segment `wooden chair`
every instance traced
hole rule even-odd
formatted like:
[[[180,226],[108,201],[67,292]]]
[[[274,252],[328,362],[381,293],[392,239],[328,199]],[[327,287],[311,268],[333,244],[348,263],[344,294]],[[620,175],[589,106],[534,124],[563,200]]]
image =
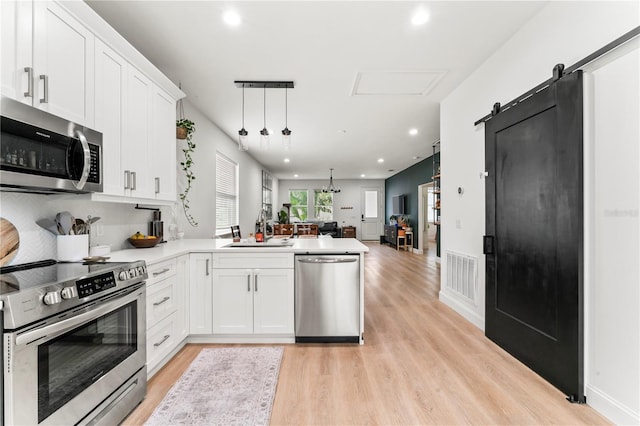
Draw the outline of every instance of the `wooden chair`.
[[[296,225],[296,231],[298,236],[317,236],[318,234],[318,225],[316,224],[300,224]]]
[[[293,236],[294,230],[294,225],[292,224],[275,224],[274,227],[274,236]]]
[[[233,238],[241,238],[241,234],[239,225],[234,225],[232,226],[231,227],[231,233]]]

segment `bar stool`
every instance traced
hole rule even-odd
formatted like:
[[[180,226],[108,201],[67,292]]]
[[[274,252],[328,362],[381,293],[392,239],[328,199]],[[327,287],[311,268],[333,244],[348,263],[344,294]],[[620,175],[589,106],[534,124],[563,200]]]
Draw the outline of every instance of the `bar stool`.
[[[397,235],[396,248],[398,252],[401,248],[405,250],[407,249],[407,239],[406,232],[402,229],[398,229],[397,231]]]

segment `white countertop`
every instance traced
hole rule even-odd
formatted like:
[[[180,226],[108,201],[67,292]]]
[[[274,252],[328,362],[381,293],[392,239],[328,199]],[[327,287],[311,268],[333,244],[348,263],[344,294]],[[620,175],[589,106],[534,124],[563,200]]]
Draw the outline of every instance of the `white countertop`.
[[[165,260],[184,254],[202,252],[223,253],[266,253],[273,252],[312,253],[316,254],[329,253],[363,253],[368,252],[369,248],[356,239],[350,238],[322,238],[293,239],[293,246],[275,247],[226,247],[232,243],[232,239],[188,239],[171,241],[159,244],[152,248],[130,249],[111,252],[109,261],[116,262],[127,262],[137,260],[143,260],[148,264],[156,263]]]

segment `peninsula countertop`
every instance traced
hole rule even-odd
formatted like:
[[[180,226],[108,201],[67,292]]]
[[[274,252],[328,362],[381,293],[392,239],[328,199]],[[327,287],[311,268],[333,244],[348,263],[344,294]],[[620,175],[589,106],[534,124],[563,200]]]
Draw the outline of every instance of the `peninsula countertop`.
[[[366,253],[370,249],[355,238],[332,238],[320,237],[318,238],[296,238],[289,240],[294,243],[290,246],[272,247],[228,247],[232,243],[232,239],[181,239],[159,244],[152,248],[128,249],[111,252],[109,261],[116,262],[125,262],[137,260],[143,260],[149,264],[155,263],[189,253],[260,253],[281,252],[299,254],[311,253],[318,254]]]

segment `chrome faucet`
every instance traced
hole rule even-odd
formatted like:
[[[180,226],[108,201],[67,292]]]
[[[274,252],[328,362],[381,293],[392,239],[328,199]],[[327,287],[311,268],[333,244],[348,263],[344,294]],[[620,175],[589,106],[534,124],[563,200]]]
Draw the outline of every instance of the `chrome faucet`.
[[[262,233],[265,241],[269,238],[273,236],[273,229],[271,235],[267,235],[267,214],[266,209],[262,208],[259,213],[258,220],[260,233],[261,231]]]

